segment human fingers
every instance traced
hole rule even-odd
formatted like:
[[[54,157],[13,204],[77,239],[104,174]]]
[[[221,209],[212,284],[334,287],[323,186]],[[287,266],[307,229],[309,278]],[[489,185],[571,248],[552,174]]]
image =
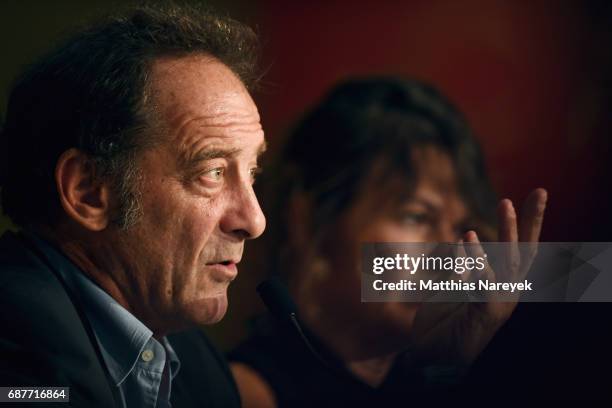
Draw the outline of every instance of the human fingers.
[[[528,195],[521,210],[519,232],[519,240],[522,242],[537,242],[539,239],[542,227],[548,195],[546,190],[542,188],[537,188]]]
[[[519,274],[521,261],[518,240],[517,215],[511,200],[505,199],[500,201],[497,210],[499,222],[499,241],[505,243],[504,248],[505,271],[498,271],[498,274],[503,274],[505,278],[513,279]]]

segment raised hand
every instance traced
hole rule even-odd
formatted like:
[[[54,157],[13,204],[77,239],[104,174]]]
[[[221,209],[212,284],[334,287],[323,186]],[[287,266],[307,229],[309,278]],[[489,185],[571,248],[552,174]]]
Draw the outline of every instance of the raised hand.
[[[483,302],[473,303],[424,303],[416,316],[410,350],[415,359],[426,364],[458,365],[467,366],[477,357],[500,327],[511,315],[517,305],[518,297],[502,302],[492,296]],[[495,271],[488,265],[483,271],[462,276],[462,280],[485,279],[491,281],[516,282],[526,275],[536,255],[538,241],[540,236],[547,199],[547,193],[544,189],[538,188],[529,194],[520,212],[520,220],[511,201],[507,199],[501,200],[498,206],[498,241],[508,243],[505,247],[504,264]],[[480,244],[478,233],[468,230],[459,246],[459,251],[464,251],[471,257],[482,256],[484,252]]]

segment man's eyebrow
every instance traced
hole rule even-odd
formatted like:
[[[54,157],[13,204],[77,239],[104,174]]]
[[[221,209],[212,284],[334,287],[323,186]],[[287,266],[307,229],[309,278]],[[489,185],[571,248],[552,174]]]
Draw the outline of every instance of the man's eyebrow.
[[[195,166],[201,162],[219,158],[229,159],[239,153],[242,149],[238,148],[234,148],[230,149],[226,148],[214,147],[216,148],[204,148],[190,155],[181,155],[181,164],[186,168],[190,168]],[[267,145],[265,141],[259,145],[256,154],[258,157],[266,151]]]
[[[230,158],[236,155],[241,150],[237,148],[232,149],[215,147],[216,148],[204,148],[199,150],[192,154],[182,154],[180,158],[180,164],[185,168],[191,168],[195,166],[201,162],[219,158]]]

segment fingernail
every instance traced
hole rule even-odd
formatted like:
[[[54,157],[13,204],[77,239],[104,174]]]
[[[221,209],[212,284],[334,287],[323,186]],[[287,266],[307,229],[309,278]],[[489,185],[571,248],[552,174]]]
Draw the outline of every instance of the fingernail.
[[[472,230],[471,230],[467,232],[465,236],[466,237],[466,241],[473,243],[475,243],[479,242],[478,239],[476,232]]]
[[[542,195],[543,193],[543,200],[545,204],[548,200],[548,191],[546,189],[542,188],[539,189],[543,191]]]

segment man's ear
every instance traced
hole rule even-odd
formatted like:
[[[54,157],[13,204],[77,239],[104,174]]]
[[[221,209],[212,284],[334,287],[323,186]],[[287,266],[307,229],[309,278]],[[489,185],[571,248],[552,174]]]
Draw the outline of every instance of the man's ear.
[[[57,162],[55,170],[55,181],[61,204],[68,217],[87,229],[93,231],[101,231],[107,227],[110,219],[109,188],[107,184],[100,181],[95,175],[95,168],[88,155],[74,147],[62,153]]]

